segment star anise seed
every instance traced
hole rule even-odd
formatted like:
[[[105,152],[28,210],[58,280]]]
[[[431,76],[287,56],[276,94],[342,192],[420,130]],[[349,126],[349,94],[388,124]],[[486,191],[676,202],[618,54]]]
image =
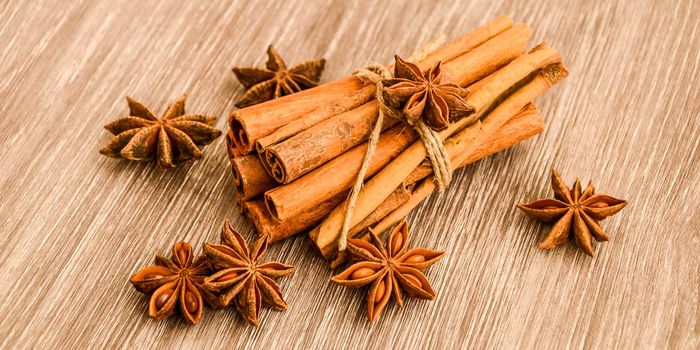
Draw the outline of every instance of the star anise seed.
[[[186,97],[184,94],[169,106],[161,119],[156,118],[154,114],[145,106],[129,97],[127,99],[131,115],[115,120],[104,127],[115,136],[99,152],[104,155],[117,158],[124,158],[136,161],[146,161],[157,159],[157,164],[160,169],[175,167],[177,164],[201,158],[201,147],[210,143],[221,135],[221,131],[211,126],[217,118],[211,116],[196,114],[185,114],[185,101]]]
[[[218,300],[216,296],[202,285],[205,278],[210,275],[211,271],[206,257],[202,255],[194,259],[191,245],[184,242],[177,242],[172,249],[172,255],[170,259],[157,255],[155,259],[155,265],[145,267],[132,276],[130,280],[135,289],[146,294],[152,293],[149,304],[149,315],[158,321],[172,314],[175,309],[179,309],[181,315],[188,323],[195,324],[201,319],[204,301],[212,308],[218,307]]]
[[[260,310],[263,303],[271,306],[277,310],[285,310],[288,305],[283,299],[281,290],[274,279],[294,273],[295,267],[275,262],[262,263],[260,260],[266,251],[268,244],[268,237],[264,235],[259,236],[249,248],[242,236],[232,228],[230,224],[226,221],[221,234],[221,244],[204,244],[204,250],[216,272],[205,280],[204,285],[208,288],[220,292],[219,300],[221,305],[227,306],[235,301],[241,314],[251,325],[258,326]]]
[[[408,223],[403,219],[393,230],[388,239],[388,248],[376,234],[370,231],[371,242],[360,239],[349,239],[347,249],[353,259],[354,263],[341,273],[331,278],[334,283],[349,287],[356,288],[371,284],[367,297],[367,308],[369,321],[377,320],[392,295],[398,306],[403,306],[403,292],[416,298],[433,300],[436,294],[422,272],[443,257],[444,252],[420,248],[408,249]]]
[[[591,181],[582,193],[580,181],[577,179],[572,189],[568,189],[564,182],[557,172],[553,169],[551,177],[552,185],[555,195],[554,199],[542,199],[526,204],[518,204],[518,207],[531,217],[542,222],[555,222],[545,240],[539,243],[538,247],[547,250],[551,250],[564,243],[568,240],[574,240],[581,249],[589,256],[594,256],[593,239],[600,242],[609,240],[609,236],[603,231],[598,222],[617,213],[626,206],[627,201],[606,195],[594,194],[594,188]]]
[[[443,76],[441,68],[441,62],[437,63],[424,74],[417,65],[403,60],[399,56],[395,56],[395,66],[394,79],[383,80],[385,88],[383,92],[384,100],[389,106],[402,112],[408,124],[413,126],[420,118],[428,126],[436,131],[447,129],[448,125],[468,116],[473,115],[475,110],[472,106],[468,105],[465,98],[470,91],[455,84],[443,82]]]
[[[266,68],[244,68],[234,67],[233,71],[239,81],[243,84],[247,91],[238,99],[235,105],[240,108],[242,108],[277,98],[317,86],[325,64],[325,59],[304,62],[288,69],[283,60],[270,44],[267,50],[268,60],[266,64]]]

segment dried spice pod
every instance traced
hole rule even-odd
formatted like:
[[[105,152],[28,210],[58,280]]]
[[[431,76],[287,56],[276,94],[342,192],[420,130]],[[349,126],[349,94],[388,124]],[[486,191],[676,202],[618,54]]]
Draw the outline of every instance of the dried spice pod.
[[[236,102],[236,107],[242,108],[259,103],[274,99],[310,88],[317,86],[325,64],[325,59],[304,62],[288,69],[284,61],[271,44],[267,49],[268,59],[266,63],[266,68],[233,68],[233,71],[237,78],[244,86],[247,90]]]
[[[129,116],[118,119],[106,125],[105,129],[115,135],[100,151],[101,154],[111,157],[140,161],[157,160],[158,167],[162,170],[168,168],[174,167],[179,164],[201,158],[201,147],[212,142],[221,135],[221,131],[213,127],[216,117],[197,114],[185,114],[185,104],[186,96],[184,94],[168,107],[162,118],[158,119],[147,107],[127,96],[130,112]]]
[[[353,288],[362,287],[372,283],[367,295],[368,320],[373,321],[377,319],[392,295],[398,305],[403,306],[403,293],[417,298],[431,300],[435,298],[435,293],[422,271],[426,269],[438,261],[444,256],[444,252],[420,248],[408,249],[409,235],[407,222],[403,220],[392,230],[386,246],[374,232],[370,231],[371,242],[359,239],[352,239],[348,241],[348,251],[355,262],[345,270],[331,279],[334,283]]]
[[[209,258],[216,273],[206,278],[204,284],[207,288],[220,292],[219,301],[221,305],[228,306],[234,303],[248,323],[255,326],[259,326],[259,315],[262,304],[270,305],[277,310],[285,310],[287,305],[282,296],[281,291],[274,279],[293,274],[295,267],[275,262],[261,263],[261,259],[267,249],[269,236],[263,235],[259,236],[249,248],[242,236],[232,228],[227,221],[222,228],[221,239],[221,244],[204,244],[204,252]]]
[[[212,274],[206,256],[194,258],[191,245],[184,242],[178,242],[173,246],[171,259],[167,259],[161,256],[156,256],[154,265],[145,267],[132,276],[130,280],[135,289],[146,294],[152,293],[149,303],[149,316],[160,320],[172,314],[178,307],[182,318],[193,325],[199,321],[205,304],[213,308],[219,307],[218,298],[212,292],[203,286],[204,278]]]
[[[570,190],[556,171],[552,169],[551,182],[556,197],[552,199],[542,199],[526,204],[518,204],[518,208],[522,210],[529,216],[543,222],[555,222],[546,239],[537,246],[542,249],[551,250],[569,240],[573,240],[589,257],[594,255],[593,239],[600,242],[609,240],[608,234],[603,231],[598,222],[617,213],[626,206],[627,202],[624,200],[605,195],[595,194],[593,186],[590,182],[582,193],[579,179]]]
[[[465,100],[468,90],[455,84],[443,81],[442,64],[438,62],[423,74],[418,66],[410,62],[405,61],[398,56],[395,57],[394,79],[385,80],[383,93],[384,99],[389,106],[401,112],[400,114],[409,125],[414,125],[418,120],[422,120],[425,124],[436,131],[443,131],[450,124],[473,114],[475,110]]]

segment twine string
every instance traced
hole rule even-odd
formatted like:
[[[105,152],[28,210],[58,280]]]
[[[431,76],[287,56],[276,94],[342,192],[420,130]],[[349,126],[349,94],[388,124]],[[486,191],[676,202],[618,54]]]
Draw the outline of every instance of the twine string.
[[[376,85],[375,97],[378,103],[378,115],[368,141],[368,146],[359,171],[346,203],[345,214],[338,242],[338,251],[344,251],[347,246],[347,238],[357,200],[363,185],[366,174],[377,146],[385,116],[402,119],[402,112],[389,106],[384,99],[384,80],[393,78],[392,72],[385,66],[378,64],[373,64],[357,70],[352,74],[364,82]],[[413,126],[424,145],[434,173],[438,191],[442,192],[452,179],[452,167],[449,156],[438,133],[426,125],[422,120],[418,120]],[[444,42],[445,36],[440,36],[424,46],[411,56],[410,60],[417,60],[433,51]]]

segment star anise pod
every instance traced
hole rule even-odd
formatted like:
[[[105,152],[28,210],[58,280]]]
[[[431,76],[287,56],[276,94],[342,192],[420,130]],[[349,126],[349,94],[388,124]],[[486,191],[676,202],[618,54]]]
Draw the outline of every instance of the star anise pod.
[[[383,96],[386,103],[391,107],[400,111],[409,125],[413,125],[420,119],[428,126],[436,131],[444,130],[451,124],[474,113],[474,108],[466,103],[465,98],[468,94],[468,90],[451,83],[444,82],[441,66],[441,61],[437,63],[424,74],[417,65],[403,60],[399,56],[395,56],[394,79],[383,80],[384,89]]]
[[[370,230],[371,242],[360,239],[349,239],[347,248],[354,262],[351,266],[341,273],[331,278],[332,282],[345,286],[356,288],[371,284],[367,297],[368,320],[373,321],[378,318],[392,295],[398,305],[403,306],[403,293],[422,299],[435,299],[435,293],[422,271],[441,259],[445,253],[428,249],[418,248],[407,250],[408,242],[408,226],[406,221],[402,220],[391,233],[388,239],[388,249],[377,235]]]
[[[206,257],[202,255],[194,259],[191,245],[184,242],[178,242],[173,246],[171,259],[167,259],[159,255],[155,256],[155,265],[145,267],[132,276],[129,280],[136,289],[144,294],[152,293],[149,303],[149,316],[159,320],[171,315],[177,307],[182,317],[191,324],[197,323],[201,318],[203,307],[203,302],[214,308],[218,307],[218,300],[216,296],[202,285],[205,278],[210,275],[211,271]]]
[[[201,158],[201,147],[210,143],[221,135],[221,131],[211,126],[216,121],[215,117],[198,114],[185,114],[185,100],[187,96],[183,95],[168,107],[162,118],[158,119],[147,107],[129,97],[127,99],[131,115],[115,120],[104,127],[115,136],[99,152],[104,155],[117,158],[123,157],[130,160],[141,161],[151,160],[155,158],[160,169],[174,167],[180,163]]]
[[[249,248],[242,236],[227,222],[222,229],[220,245],[210,244],[204,244],[204,250],[216,272],[205,280],[204,285],[208,288],[220,292],[219,300],[221,305],[228,306],[234,300],[240,312],[247,322],[258,327],[260,310],[263,303],[271,306],[277,310],[285,310],[288,305],[283,299],[281,291],[274,279],[294,273],[295,267],[276,262],[268,262],[264,263],[260,261],[268,247],[268,237],[264,235],[259,236]]]
[[[237,101],[235,105],[240,108],[245,107],[277,98],[317,86],[325,64],[325,59],[304,62],[288,69],[284,61],[271,45],[267,48],[268,60],[266,64],[266,68],[244,68],[234,67],[233,71],[237,78],[244,86],[247,90]]]
[[[518,204],[518,207],[531,217],[542,222],[555,222],[548,235],[538,246],[542,249],[551,250],[567,241],[573,239],[584,252],[590,256],[594,255],[593,239],[600,241],[608,241],[609,237],[600,226],[598,222],[617,213],[626,206],[627,201],[606,195],[594,194],[594,188],[591,181],[582,193],[579,179],[577,179],[572,189],[568,189],[564,182],[557,172],[553,169],[551,177],[555,198],[542,199],[526,204]]]

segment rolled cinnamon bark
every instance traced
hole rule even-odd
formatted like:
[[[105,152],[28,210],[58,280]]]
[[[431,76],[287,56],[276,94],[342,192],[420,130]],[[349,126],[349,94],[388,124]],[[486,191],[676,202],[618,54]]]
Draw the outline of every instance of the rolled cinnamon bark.
[[[407,185],[401,184],[369,215],[366,217],[359,223],[350,229],[350,232],[354,235],[366,230],[369,227],[379,222],[384,217],[399,207],[404,203],[409,200],[415,184],[409,184]]]
[[[226,144],[227,150],[227,154],[231,162],[234,158],[240,156],[241,154],[238,150],[233,142],[232,138],[233,134],[231,130],[229,129],[225,137]]]
[[[544,130],[544,120],[534,104],[529,104],[518,114],[512,118],[490,138],[473,151],[468,153],[466,157],[455,157],[454,161],[459,163],[460,168],[466,166],[490,155],[506,149]],[[375,232],[384,232],[402,219],[421,202],[433,192],[436,186],[433,178],[428,178],[417,185],[410,198],[389,214],[384,217],[371,229]],[[406,183],[414,183],[432,174],[432,167],[423,163],[406,179]]]
[[[244,215],[249,218],[258,233],[270,236],[270,243],[284,239],[309,229],[320,223],[325,216],[334,208],[344,200],[346,194],[343,193],[300,215],[286,220],[278,221],[274,220],[269,214],[261,198],[249,201],[245,201],[241,204]],[[393,211],[410,198],[413,185],[403,186],[403,185],[398,188],[362,222],[352,229],[358,232],[364,230],[371,225],[375,224],[386,215]]]
[[[240,204],[245,214],[253,224],[258,233],[269,235],[275,241],[303,232],[317,225],[329,213],[347,197],[347,190],[332,199],[313,208],[311,212],[304,212],[301,216],[293,217],[287,220],[277,221],[272,218],[266,208],[261,198],[245,201]],[[481,147],[471,155],[469,163],[506,148],[532,135],[541,132],[544,124],[538,114],[526,114],[520,113],[510,120],[489,140],[488,144]],[[367,218],[353,228],[351,232],[359,232],[374,224],[376,220],[386,221],[383,217],[391,211],[392,215],[399,208],[406,206],[401,198],[402,192],[398,190],[391,195]],[[412,200],[419,197],[413,193],[419,189],[407,187],[403,193],[410,193],[410,197],[403,199]],[[402,184],[400,188],[404,188]]]
[[[369,84],[364,86],[353,94],[348,98],[343,98],[328,105],[319,107],[291,122],[278,128],[270,134],[260,138],[255,142],[255,146],[258,153],[262,155],[265,149],[277,143],[285,140],[300,132],[309,128],[335,115],[349,111],[361,106],[373,98],[376,90],[375,85]]]
[[[468,150],[464,147],[451,147],[449,151],[453,164],[459,164],[454,168],[462,168],[478,160],[505,149],[544,130],[544,121],[535,106],[531,103],[509,119],[502,127],[487,140],[477,147]],[[416,185],[411,192],[410,198],[380,220],[372,229],[376,233],[383,232],[403,218],[423,200],[433,192],[436,186],[433,178],[428,178]],[[337,242],[319,248],[323,256],[330,262],[331,268],[335,268],[345,261],[345,252],[337,252]],[[425,173],[421,171],[415,171],[406,179],[405,183],[414,183],[409,181],[420,181],[432,173],[432,167],[428,167],[429,173]],[[361,231],[350,230],[347,237],[363,238]],[[318,239],[318,230],[312,230],[310,236],[315,243]],[[460,138],[468,143],[470,137],[463,134]],[[376,216],[374,212],[368,216]]]
[[[293,122],[316,110],[314,117],[318,121],[360,105],[370,99],[374,93],[374,89],[353,76],[349,76],[320,86],[232,112],[229,118],[229,126],[233,132],[232,140],[242,154],[249,154],[254,148],[257,140],[270,134],[283,126]],[[459,56],[473,47],[493,36],[511,27],[513,22],[506,17],[500,17],[495,20],[460,38],[449,44],[443,46],[428,56],[422,62],[428,67],[432,65],[439,60],[445,60]],[[308,122],[296,126],[264,142],[273,143],[288,137],[316,123]]]
[[[367,139],[375,123],[378,111],[376,99],[354,109],[331,117],[281,142],[265,148],[261,158],[277,182],[288,184]],[[445,76],[451,78],[452,82],[464,86],[470,85],[506,64],[523,53],[531,34],[530,28],[523,24],[518,24],[493,37],[462,55],[445,62],[442,67]],[[392,119],[385,122],[390,126],[397,122]],[[421,69],[430,68],[421,61]]]
[[[236,157],[231,160],[234,183],[239,196],[243,200],[248,200],[260,195],[266,191],[278,185],[274,179],[270,176],[264,168],[262,163],[256,154],[251,154]]]
[[[478,146],[479,142],[484,142],[507,121],[508,117],[521,109],[535,98],[568,74],[557,51],[540,46],[533,51],[520,57],[495,73],[486,78],[480,89],[469,96],[468,101],[476,108],[477,114],[490,115],[481,123],[476,123],[461,131],[465,124],[460,120],[438,134],[444,140],[458,132],[469,135],[472,148]],[[390,193],[386,191],[386,187],[394,188],[403,182],[422,162],[426,155],[425,146],[420,142],[416,142],[366,183],[359,194],[351,221],[353,226],[370,214]],[[330,245],[336,244],[343,222],[345,204],[341,204],[312,232],[318,247],[322,252]]]
[[[266,153],[267,161],[261,164],[249,156],[232,162],[235,184],[243,199],[249,200],[277,186],[269,174],[283,183],[288,174],[294,174],[293,179],[350,148],[366,138],[371,129],[377,113],[376,101],[372,101],[353,110],[337,115],[289,140],[274,146]],[[511,58],[523,49],[529,36],[529,30],[523,24],[512,27],[512,23],[509,19],[501,17],[433,53],[423,60],[423,65],[433,64],[441,57],[470,66],[470,73],[462,76],[463,82],[468,84]],[[240,151],[234,144],[235,135],[233,129],[227,133],[227,143],[230,157],[240,155]],[[286,169],[278,159],[279,154],[294,161],[288,162],[293,168]],[[394,145],[404,147],[416,139],[413,134],[406,142]],[[479,46],[465,55],[456,56],[466,48],[473,48]],[[385,129],[389,128],[397,122],[392,119],[385,122]],[[451,66],[448,62],[443,69],[449,70]],[[275,150],[279,148],[283,152],[278,154]],[[288,142],[290,147],[283,148]],[[354,154],[361,154],[356,149]],[[304,121],[306,117],[299,120]]]
[[[248,154],[254,150],[257,139],[269,134],[278,128],[297,119],[321,106],[333,104],[340,100],[347,101],[353,98],[362,98],[355,93],[367,85],[353,75],[306,90],[275,99],[259,104],[233,111],[229,118],[229,126],[233,133],[233,142],[242,154]]]
[[[265,193],[266,204],[272,215],[279,219],[294,216],[296,212],[305,210],[351,187],[364,158],[366,142],[339,156],[290,184],[281,186]],[[487,114],[489,110],[506,96],[533,72],[560,59],[555,49],[541,49],[524,55],[484,79],[489,83],[483,84],[467,98],[467,102],[476,108],[477,112],[473,117],[462,119],[440,134],[448,136],[464,127],[470,122]],[[407,140],[399,137],[386,137],[382,134],[377,145],[376,152],[371,161],[366,175],[370,177],[387,164],[406,147]],[[413,131],[400,125],[392,127],[406,130],[402,137],[416,139]],[[416,157],[425,158],[425,149],[421,147]],[[385,151],[385,147],[392,148],[390,152]],[[397,180],[403,181],[408,174]],[[396,188],[398,183],[390,188]],[[410,171],[419,164],[415,164]],[[383,192],[385,197],[388,193]]]
[[[363,143],[328,162],[321,167],[290,184],[277,187],[266,192],[264,196],[267,208],[273,217],[280,220],[295,216],[304,211],[308,210],[340,193],[344,192],[349,188],[357,173],[368,145]],[[389,161],[397,156],[418,138],[412,129],[400,125],[396,125],[383,133],[377,143],[377,148],[368,168],[368,176],[377,172]],[[284,215],[279,215],[280,208]],[[292,208],[296,205],[302,208]]]
[[[318,224],[328,213],[345,199],[344,193],[336,196],[325,202],[295,217],[279,221],[273,219],[269,214],[262,198],[255,199],[250,201],[245,201],[241,204],[243,213],[251,222],[259,234],[264,234],[270,236],[270,243],[278,241],[305,231]]]

